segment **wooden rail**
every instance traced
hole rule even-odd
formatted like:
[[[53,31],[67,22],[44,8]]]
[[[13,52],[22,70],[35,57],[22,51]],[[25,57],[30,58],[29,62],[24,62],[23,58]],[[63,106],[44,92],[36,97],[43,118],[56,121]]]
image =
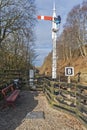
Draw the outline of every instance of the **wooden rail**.
[[[71,114],[72,114],[78,118],[85,126],[86,128],[87,126],[87,86],[80,85],[78,84],[74,84],[60,83],[55,81],[51,81],[47,79],[44,79],[43,90],[43,91],[45,94],[48,100],[53,107],[60,110],[63,110],[70,113]]]

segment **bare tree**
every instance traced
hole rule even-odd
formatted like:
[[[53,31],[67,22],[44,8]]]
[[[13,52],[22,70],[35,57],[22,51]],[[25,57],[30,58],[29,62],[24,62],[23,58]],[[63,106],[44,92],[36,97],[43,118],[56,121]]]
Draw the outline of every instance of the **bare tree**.
[[[33,53],[35,53],[33,49],[32,50],[32,46],[34,46],[34,34],[33,32],[36,21],[36,9],[35,5],[34,0],[30,1],[32,0],[0,0],[0,50],[1,48],[0,53],[2,53],[4,59],[4,63],[2,64],[6,64],[6,67],[11,61],[11,65],[13,62],[13,66],[10,67],[14,67],[15,64],[17,66],[15,67],[22,66],[26,63],[27,65],[26,58],[26,54],[29,55],[29,50],[27,50],[27,43],[30,49],[31,48]],[[0,61],[2,58],[3,57],[0,57]],[[9,59],[8,57],[10,57],[10,61]],[[2,51],[3,49],[3,53]],[[7,55],[5,55],[6,53]],[[6,56],[6,58],[4,57]]]
[[[20,0],[22,1],[18,0],[15,1],[11,0],[1,0],[0,5],[1,9],[0,10],[0,24],[1,22],[0,27],[0,43],[12,33],[15,33],[16,31],[20,32],[19,34],[25,33],[24,32],[24,30],[28,31],[28,33],[32,31],[30,30],[32,30],[35,23],[35,6],[33,1],[29,0],[24,0],[26,1]]]
[[[86,26],[85,26],[87,23],[86,24],[87,20],[87,17],[86,19],[87,15],[87,2],[85,2],[85,6],[83,2],[82,6],[78,5],[73,8],[68,15],[66,23],[67,23],[67,25],[69,28],[72,27],[72,31],[74,36],[76,40],[76,43],[73,45],[78,44],[75,46],[79,45],[78,46],[80,50],[80,52],[82,56],[86,56],[86,50],[84,44],[85,46],[85,37],[84,33],[86,30]]]

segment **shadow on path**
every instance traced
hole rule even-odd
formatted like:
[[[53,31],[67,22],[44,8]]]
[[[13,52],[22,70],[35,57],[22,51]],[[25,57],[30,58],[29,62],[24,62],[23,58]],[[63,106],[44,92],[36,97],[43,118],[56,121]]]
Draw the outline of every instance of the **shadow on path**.
[[[15,104],[17,106],[14,108],[10,107],[10,108],[8,107],[2,110],[0,110],[0,130],[14,130],[22,123],[24,119],[27,114],[28,113],[32,111],[37,105],[38,104],[38,100],[35,100],[34,97],[39,95],[38,94],[37,92],[23,91],[20,93],[20,96],[17,100]]]

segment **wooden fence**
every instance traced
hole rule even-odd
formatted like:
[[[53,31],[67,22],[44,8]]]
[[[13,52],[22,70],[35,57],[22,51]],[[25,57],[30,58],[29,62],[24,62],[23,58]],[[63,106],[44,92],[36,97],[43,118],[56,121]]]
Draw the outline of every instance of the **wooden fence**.
[[[52,106],[53,107],[57,109],[62,110],[66,112],[70,112],[69,113],[74,115],[75,116],[87,127],[87,86],[79,85],[80,84],[69,83],[71,84],[64,83],[60,83],[55,81],[51,81],[47,79],[44,79],[43,88],[43,90],[48,100]]]
[[[5,86],[7,85],[5,84],[9,84],[15,79],[19,79],[19,78],[23,80],[24,81],[25,80],[29,80],[29,77],[28,70],[0,70],[0,89],[1,89]]]

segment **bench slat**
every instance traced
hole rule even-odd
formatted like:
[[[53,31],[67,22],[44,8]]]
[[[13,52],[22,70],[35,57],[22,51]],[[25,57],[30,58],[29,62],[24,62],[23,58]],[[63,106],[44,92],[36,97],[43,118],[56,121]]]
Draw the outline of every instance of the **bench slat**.
[[[16,89],[15,91],[13,84],[10,84],[9,86],[3,89],[2,88],[2,93],[6,102],[7,102],[7,105],[5,106],[12,105],[14,108],[14,103],[18,96],[19,96],[20,90]]]
[[[21,90],[16,90],[7,98],[6,99],[7,102],[14,102],[18,96],[20,91]]]

